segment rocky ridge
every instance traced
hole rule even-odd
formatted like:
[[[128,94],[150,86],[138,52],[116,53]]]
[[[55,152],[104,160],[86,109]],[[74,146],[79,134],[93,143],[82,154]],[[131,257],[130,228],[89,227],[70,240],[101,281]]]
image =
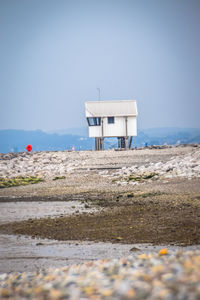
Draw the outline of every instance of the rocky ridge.
[[[81,163],[77,161],[72,159],[69,152],[60,151],[58,152],[40,152],[26,153],[28,152],[20,153],[16,153],[0,154],[0,177],[5,177],[12,178],[18,176],[25,176],[29,175],[36,176],[41,176],[45,178],[57,176],[61,175],[61,176],[71,171],[80,166],[80,164]],[[82,162],[81,165],[84,165],[84,162]]]
[[[53,178],[56,176],[62,176],[68,174],[82,171],[83,173],[87,173],[93,169],[96,169],[98,174],[112,179],[123,178],[131,175],[154,174],[153,179],[160,177],[166,178],[181,177],[191,178],[200,177],[200,145],[196,145],[195,147],[189,147],[187,151],[181,153],[175,147],[169,150],[176,155],[165,161],[154,161],[154,157],[151,149],[124,151],[104,151],[100,152],[90,151],[82,151],[74,152],[66,151],[50,152],[14,153],[0,154],[0,178],[11,178],[19,176],[37,176],[45,178]],[[144,161],[138,165],[135,157],[145,157]],[[159,153],[164,153],[167,149],[158,150],[153,150]],[[135,184],[135,182],[130,179],[129,184]],[[149,152],[151,156],[147,156]],[[177,156],[176,151],[179,153]]]
[[[108,171],[100,172],[100,175],[114,179],[116,179],[115,183],[125,185],[123,184],[128,184],[137,185],[140,183],[145,183],[145,179],[155,180],[159,178],[165,178],[184,177],[189,179],[196,178],[200,177],[200,150],[199,148],[196,150],[194,150],[189,153],[175,157],[172,157],[169,161],[165,162],[148,163],[148,160],[144,162],[144,165],[140,166],[135,165],[130,167],[123,167],[122,169],[115,172],[111,175],[108,175]]]

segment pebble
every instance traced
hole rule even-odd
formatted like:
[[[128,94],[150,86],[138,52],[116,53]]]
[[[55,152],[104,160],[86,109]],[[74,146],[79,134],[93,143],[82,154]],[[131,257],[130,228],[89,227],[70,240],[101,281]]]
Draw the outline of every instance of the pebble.
[[[94,299],[98,300],[103,299],[165,299],[169,300],[178,299],[199,299],[200,293],[200,250],[190,251],[180,251],[171,253],[169,251],[163,255],[159,253],[143,254],[136,257],[131,256],[119,259],[90,261],[85,263],[56,269],[41,270],[33,273],[22,273],[0,274],[0,299],[68,299],[75,300]]]
[[[110,157],[110,151],[99,153],[91,153],[87,155],[86,151],[74,152],[61,151],[55,152],[44,152],[20,153],[14,153],[0,154],[0,177],[8,177],[10,178],[20,176],[40,176],[44,178],[53,178],[56,176],[61,176],[79,170],[89,164],[91,167],[91,162],[93,167],[97,164],[102,163],[101,161],[102,157],[104,162],[106,165],[106,159]],[[115,172],[108,172],[108,170],[100,170],[99,175],[103,177],[114,179],[123,178],[119,180],[118,180],[113,184],[126,185],[128,184],[137,185],[143,182],[135,182],[124,180],[122,179],[131,175],[141,175],[147,173],[154,173],[158,174],[157,178],[154,175],[154,179],[163,178],[184,177],[189,178],[200,177],[200,148],[198,144],[196,147],[191,148],[190,152],[182,155],[177,155],[173,157],[167,162],[164,163],[160,161],[154,163],[149,161],[149,159],[145,159],[145,165],[134,165],[127,167],[125,166]],[[87,168],[84,172],[89,172],[91,168]]]
[[[191,150],[191,152],[186,154],[173,157],[167,162],[164,163],[160,162],[153,163],[149,163],[149,165],[143,166],[145,165],[139,166],[135,165],[130,167],[124,167],[116,172],[110,175],[110,178],[116,179],[115,178],[119,179],[115,183],[119,185],[134,185],[143,184],[146,180],[136,181],[127,181],[127,177],[131,175],[140,176],[147,174],[152,174],[156,175],[152,178],[155,180],[161,178],[168,178],[182,177],[190,179],[200,177],[200,151],[198,147],[197,150]],[[103,173],[102,176],[106,176]]]
[[[85,164],[85,162],[81,160],[75,160],[73,155],[71,153],[62,151],[56,152],[48,152],[42,151],[44,152],[22,153],[14,153],[0,154],[0,177],[7,177],[11,178],[19,176],[29,176],[27,175],[36,176],[40,175],[45,178],[52,178],[58,175],[64,175],[71,172],[75,169],[79,168]]]

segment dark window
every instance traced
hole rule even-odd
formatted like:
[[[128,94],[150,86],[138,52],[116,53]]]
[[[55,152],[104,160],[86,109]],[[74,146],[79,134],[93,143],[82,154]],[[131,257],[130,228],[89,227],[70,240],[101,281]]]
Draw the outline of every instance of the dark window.
[[[90,126],[100,126],[101,124],[101,118],[97,117],[98,118],[94,117],[89,117],[91,118],[87,118],[88,124]]]
[[[114,117],[108,117],[108,124],[114,124]]]

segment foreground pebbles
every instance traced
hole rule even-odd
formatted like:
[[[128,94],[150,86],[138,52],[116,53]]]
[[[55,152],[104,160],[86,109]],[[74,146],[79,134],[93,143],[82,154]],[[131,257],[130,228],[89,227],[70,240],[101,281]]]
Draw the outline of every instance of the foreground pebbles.
[[[167,249],[163,249],[159,253],[139,255],[137,258],[131,257],[123,258],[119,260],[109,260],[91,261],[83,264],[57,269],[42,270],[34,273],[20,273],[4,274],[0,275],[0,298],[5,299],[83,299],[91,299],[95,300],[102,299],[194,299],[200,299],[200,251],[192,251],[186,252],[178,251],[174,254],[168,253]]]

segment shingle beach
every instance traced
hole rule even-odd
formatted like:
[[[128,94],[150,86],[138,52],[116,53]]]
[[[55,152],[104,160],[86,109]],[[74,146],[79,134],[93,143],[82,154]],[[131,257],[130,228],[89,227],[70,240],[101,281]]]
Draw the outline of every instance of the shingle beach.
[[[167,253],[167,249],[163,249],[159,253],[145,254],[139,255],[136,259],[130,256],[126,258],[108,260],[90,261],[83,264],[74,265],[57,269],[50,269],[32,273],[24,273],[4,274],[0,275],[0,294],[2,299],[86,299],[169,299],[200,299],[200,251],[178,251],[174,254]]]
[[[0,155],[0,175],[4,180],[26,176],[33,176],[44,179],[36,184],[26,184],[9,187],[4,186],[0,191],[0,208],[3,213],[0,219],[1,248],[0,255],[1,266],[0,271],[0,299],[37,299],[41,300],[62,299],[84,300],[117,299],[144,299],[193,300],[200,299],[200,183],[200,145],[185,145],[177,147],[151,148],[127,151],[77,152],[38,152]],[[150,252],[146,247],[141,248],[136,245],[146,243],[153,245]],[[126,246],[129,252],[119,252]],[[112,246],[103,247],[109,242]],[[103,244],[94,246],[98,242]]]

